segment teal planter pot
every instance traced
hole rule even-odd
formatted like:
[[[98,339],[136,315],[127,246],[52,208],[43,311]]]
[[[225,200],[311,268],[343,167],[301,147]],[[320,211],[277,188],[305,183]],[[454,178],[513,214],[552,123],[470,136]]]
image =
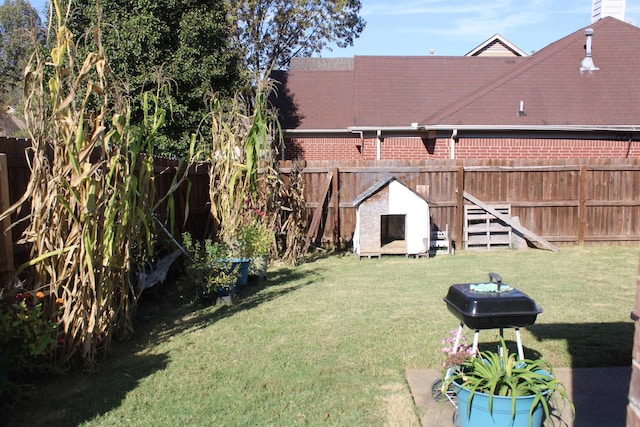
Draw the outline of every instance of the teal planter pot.
[[[231,266],[232,270],[237,267],[238,278],[237,279],[236,285],[241,286],[247,285],[248,282],[249,268],[251,260],[248,258],[231,258]]]
[[[491,413],[489,410],[489,395],[481,392],[476,392],[469,407],[470,391],[461,387],[454,382],[457,396],[458,417],[459,427],[489,427],[493,426],[526,427],[541,427],[544,416],[544,411],[542,405],[538,402],[531,416],[531,409],[535,396],[526,396],[516,397],[516,403],[515,412],[512,412],[512,397],[508,396],[493,396]]]
[[[217,261],[217,265],[224,265],[224,271],[229,274],[235,271],[237,275],[236,282],[227,289],[226,287],[218,287],[215,291],[216,295],[223,296],[235,295],[238,287],[247,285],[249,272],[250,260],[249,258],[229,258],[231,259]]]

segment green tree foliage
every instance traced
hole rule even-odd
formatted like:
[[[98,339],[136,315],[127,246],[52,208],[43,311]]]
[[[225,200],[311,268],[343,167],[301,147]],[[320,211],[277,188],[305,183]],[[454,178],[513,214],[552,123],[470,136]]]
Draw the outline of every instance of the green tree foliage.
[[[232,11],[233,33],[234,44],[244,57],[245,65],[251,72],[263,74],[272,69],[286,67],[293,56],[309,56],[335,44],[339,47],[351,46],[365,27],[365,21],[358,15],[362,3],[358,0],[301,0],[297,1],[267,0],[227,0]]]
[[[37,41],[43,38],[45,30],[37,11],[31,5],[29,1],[19,0],[5,0],[0,7],[0,106],[19,104],[22,93],[23,71],[35,46]]]
[[[93,0],[80,0],[75,2],[70,26],[76,34],[91,31],[100,22],[102,33],[102,41],[111,68],[127,86],[130,94],[139,94],[157,86],[159,81],[169,82],[172,89],[171,105],[166,106],[170,112],[166,126],[162,131],[164,139],[156,149],[156,154],[182,155],[188,147],[189,135],[197,131],[207,112],[207,103],[205,99],[210,92],[217,92],[231,95],[240,83],[239,58],[230,43],[230,27],[226,5],[223,0],[112,0],[100,2]],[[138,116],[142,113],[139,107],[133,114]]]

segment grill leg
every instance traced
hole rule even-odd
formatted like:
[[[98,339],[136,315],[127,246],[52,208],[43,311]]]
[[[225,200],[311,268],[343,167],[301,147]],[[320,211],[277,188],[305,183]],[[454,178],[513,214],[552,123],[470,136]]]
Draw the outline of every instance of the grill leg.
[[[455,354],[457,351],[460,344],[460,339],[461,339],[464,327],[464,323],[462,322],[461,321],[457,330],[452,348],[451,353],[451,354]],[[449,378],[453,372],[453,368],[449,367],[446,372],[445,377],[445,378]],[[443,395],[447,393],[447,390],[442,389],[441,392]]]
[[[520,360],[524,360],[524,356],[523,345],[522,345],[520,333],[519,328],[515,328],[516,341],[517,343],[518,355]]]
[[[472,349],[473,354],[478,354],[479,335],[479,331],[480,332],[477,328],[474,332],[473,344]]]
[[[456,353],[460,344],[460,340],[463,332],[464,324],[461,322],[459,325],[455,338],[452,349],[452,354]]]

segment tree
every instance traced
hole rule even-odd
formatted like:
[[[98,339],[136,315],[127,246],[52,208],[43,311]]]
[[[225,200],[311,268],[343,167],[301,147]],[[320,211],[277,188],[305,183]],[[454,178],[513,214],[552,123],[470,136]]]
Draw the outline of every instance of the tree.
[[[240,83],[239,58],[230,43],[230,27],[226,5],[223,0],[212,1],[202,0],[157,0],[152,2],[141,0],[112,0],[100,2],[93,0],[80,0],[73,3],[75,7],[70,26],[75,33],[91,31],[100,21],[103,38],[102,42],[111,67],[115,73],[127,86],[130,94],[140,94],[156,86],[159,80],[170,82],[172,89],[171,106],[165,105],[170,112],[166,126],[162,131],[165,141],[156,148],[160,154],[182,155],[188,146],[189,135],[198,131],[199,125],[207,113],[206,95],[213,91],[231,95]],[[134,119],[142,114],[139,107],[134,113]],[[136,104],[140,106],[140,95]]]
[[[232,14],[234,46],[243,54],[246,67],[252,72],[263,75],[276,68],[286,67],[293,56],[310,56],[335,43],[339,48],[353,45],[354,39],[358,37],[365,27],[365,21],[358,15],[362,3],[358,0],[304,0],[300,1],[260,0],[243,1],[239,0],[228,0]]]
[[[29,1],[19,0],[5,0],[0,7],[0,106],[17,105],[21,99],[23,78],[23,71],[35,46],[37,41],[41,41],[45,32],[43,25],[36,9],[32,7]]]

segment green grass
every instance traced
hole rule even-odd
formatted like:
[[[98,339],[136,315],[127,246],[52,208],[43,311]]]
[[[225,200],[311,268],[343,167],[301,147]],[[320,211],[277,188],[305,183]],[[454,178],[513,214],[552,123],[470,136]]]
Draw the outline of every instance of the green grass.
[[[235,306],[204,306],[177,304],[165,288],[142,303],[136,321],[136,334],[131,341],[119,342],[102,363],[100,372],[90,375],[73,372],[61,377],[34,380],[20,385],[22,398],[5,411],[11,424],[48,425],[103,425],[296,426],[300,425],[361,426],[418,426],[418,421],[403,371],[408,368],[439,368],[444,356],[440,353],[441,341],[458,324],[442,300],[451,284],[487,280],[489,270],[499,273],[506,282],[531,296],[544,310],[534,325],[521,333],[527,355],[542,355],[556,367],[630,365],[634,326],[628,315],[634,307],[638,257],[637,247],[575,247],[555,253],[539,250],[492,252],[467,252],[427,259],[392,257],[359,260],[353,255],[319,258],[295,268],[272,267],[267,284],[249,287]],[[486,346],[497,342],[496,331],[481,331],[480,340]],[[513,340],[512,331],[506,330],[505,338]]]

